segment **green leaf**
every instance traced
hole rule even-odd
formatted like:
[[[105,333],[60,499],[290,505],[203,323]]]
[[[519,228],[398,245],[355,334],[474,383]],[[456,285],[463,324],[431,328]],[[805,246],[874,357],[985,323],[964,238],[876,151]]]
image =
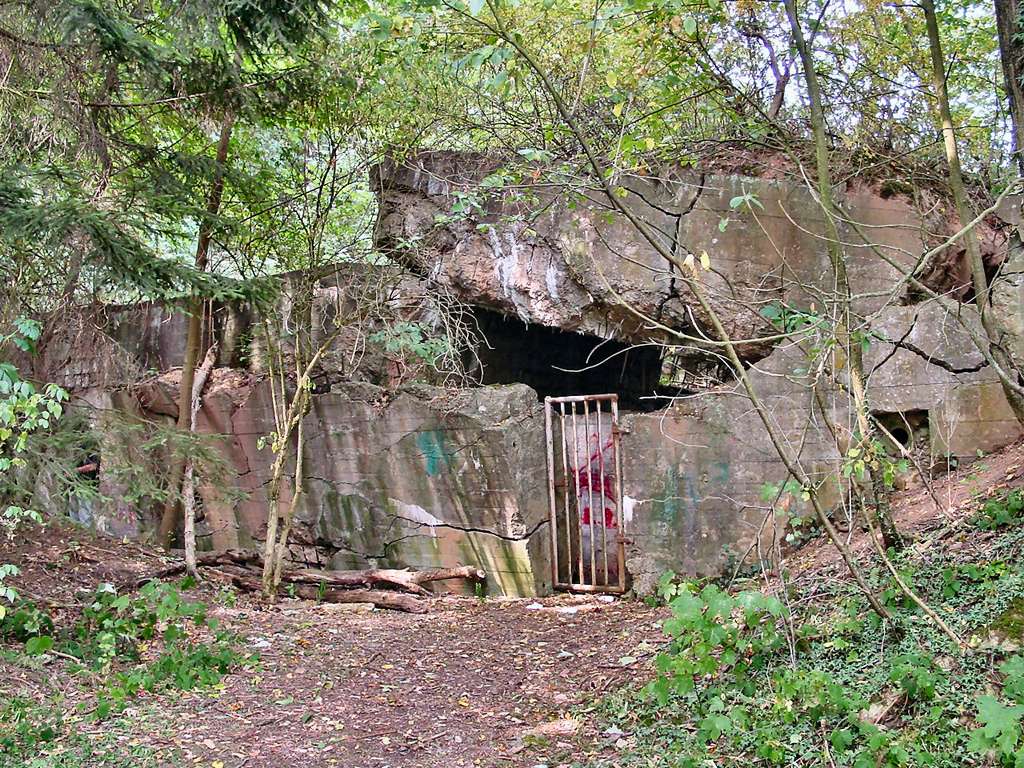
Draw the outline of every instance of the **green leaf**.
[[[697,24],[696,20],[692,17],[688,17],[684,19],[683,26],[684,31],[687,35],[692,36],[696,33],[697,29]]]
[[[704,602],[700,599],[693,595],[688,593],[684,593],[671,600],[670,607],[674,615],[679,619],[685,621],[692,621],[698,618],[703,614]]]
[[[1004,685],[1004,693],[1012,698],[1020,704],[1024,704],[1024,656],[1014,655],[999,666],[1000,672],[1005,676]]]
[[[709,617],[715,617],[726,618],[731,612],[735,604],[734,599],[727,593],[715,586],[710,584],[701,591],[701,597],[708,604],[707,613]]]
[[[53,637],[42,635],[34,637],[28,639],[25,644],[26,653],[32,656],[40,655],[50,650],[53,646],[54,642]]]
[[[30,341],[37,341],[41,334],[41,326],[39,322],[25,317],[20,317],[15,320],[15,326],[19,333],[26,339]]]
[[[980,732],[990,746],[995,746],[1005,754],[1011,754],[1020,738],[1020,722],[1024,712],[1024,705],[1006,706],[994,696],[982,696],[977,699],[978,712],[977,719],[982,725]]]

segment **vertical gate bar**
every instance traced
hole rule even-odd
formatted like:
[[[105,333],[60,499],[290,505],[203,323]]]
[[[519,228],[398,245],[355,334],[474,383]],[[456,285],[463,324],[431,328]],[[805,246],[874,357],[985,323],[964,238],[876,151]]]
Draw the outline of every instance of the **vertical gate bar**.
[[[613,445],[614,447],[616,480],[615,484],[616,492],[616,516],[618,520],[617,551],[619,590],[625,592],[625,546],[626,524],[625,518],[622,512],[623,507],[622,503],[624,482],[623,478],[618,423],[618,408],[617,395],[611,399]]]
[[[585,447],[587,480],[589,507],[589,518],[588,522],[590,545],[590,584],[597,587],[596,560],[596,539],[594,531],[594,519],[595,515],[593,487],[593,474],[591,470],[591,455],[589,439],[591,432],[591,419],[588,401],[583,401],[586,443]]]
[[[570,403],[572,419],[574,456],[573,463],[575,488],[576,525],[578,529],[578,553],[577,558],[579,583],[583,584],[583,557],[582,534],[582,524],[579,475],[579,447],[576,402]]]
[[[567,577],[564,583],[569,586],[572,582],[572,543],[569,498],[569,477],[567,457],[566,420],[565,402],[560,402],[561,439],[562,445],[563,481],[566,540],[566,559]]]
[[[608,567],[607,526],[607,518],[605,512],[605,467],[603,438],[601,400],[595,401],[596,410],[598,441],[598,454],[600,473],[600,487],[601,519],[602,547],[604,574],[604,586],[610,586]]]
[[[554,475],[555,469],[553,446],[552,415],[552,405],[550,397],[545,397],[545,415],[546,461],[548,476],[549,504],[549,514],[551,553],[552,587],[556,586],[558,582],[558,557],[556,504]]]

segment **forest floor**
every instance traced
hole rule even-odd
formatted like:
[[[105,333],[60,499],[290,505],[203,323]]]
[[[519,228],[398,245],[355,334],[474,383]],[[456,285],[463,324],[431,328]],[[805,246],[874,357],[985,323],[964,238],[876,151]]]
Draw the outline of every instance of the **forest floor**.
[[[98,722],[74,714],[76,704],[89,701],[88,678],[68,673],[70,660],[47,655],[32,660],[12,653],[0,656],[0,697],[59,700],[73,722],[75,740],[94,739],[97,755],[140,755],[138,764],[262,768],[337,766],[347,768],[534,766],[570,762],[585,725],[570,714],[575,708],[635,679],[643,678],[662,636],[657,624],[663,613],[636,601],[565,595],[537,600],[443,596],[431,601],[429,613],[416,615],[286,599],[270,608],[249,597],[202,585],[183,594],[208,603],[211,617],[243,638],[244,648],[259,654],[259,663],[227,675],[217,689],[141,695],[120,718]],[[100,538],[70,527],[52,525],[32,531],[4,561],[19,564],[21,592],[55,615],[79,610],[75,595],[103,581],[121,583],[160,569],[165,561],[137,545]],[[69,748],[58,739],[47,746],[41,765],[107,765],[103,762],[56,760]],[[603,738],[612,751],[617,737],[614,733]]]
[[[5,763],[0,747],[0,766],[200,766],[204,768],[320,768],[477,768],[616,763],[616,752],[631,750],[632,736],[587,715],[588,705],[617,689],[637,687],[651,678],[652,659],[664,642],[659,623],[667,613],[637,601],[565,595],[541,599],[484,599],[448,596],[432,599],[429,613],[418,615],[286,599],[267,607],[253,598],[206,582],[183,594],[208,604],[212,618],[239,636],[242,650],[259,654],[258,663],[232,671],[213,688],[139,695],[122,714],[98,722],[87,713],[96,691],[87,674],[71,674],[73,659],[52,654],[27,658],[16,643],[0,646],[0,699],[56,702],[65,719],[63,734],[41,746],[36,762]],[[84,597],[101,582],[128,583],[166,567],[167,559],[139,545],[95,536],[70,525],[53,524],[29,530],[2,557],[23,570],[14,586],[62,625],[81,612]],[[894,508],[900,528],[921,547],[941,538],[944,547],[970,546],[971,538],[959,539],[957,528],[980,498],[1024,483],[1024,445],[1019,443],[937,480],[931,490],[918,486],[899,495]],[[828,543],[814,541],[788,559],[791,570],[818,584],[849,578]],[[856,528],[850,535],[852,549],[867,555],[867,536]]]

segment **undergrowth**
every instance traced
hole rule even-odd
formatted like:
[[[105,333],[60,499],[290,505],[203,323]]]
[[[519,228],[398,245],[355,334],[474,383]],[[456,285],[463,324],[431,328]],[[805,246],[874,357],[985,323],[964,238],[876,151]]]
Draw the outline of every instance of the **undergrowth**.
[[[802,580],[785,595],[769,595],[755,589],[728,592],[713,584],[661,582],[672,616],[663,623],[669,646],[656,659],[657,678],[641,690],[624,691],[602,700],[590,714],[601,718],[611,733],[624,733],[614,758],[596,760],[585,765],[702,767],[707,766],[852,766],[856,768],[900,768],[904,766],[995,766],[1024,768],[1024,654],[1018,652],[1024,639],[1024,562],[1024,496],[1018,490],[983,504],[961,546],[893,556],[902,578],[923,596],[971,646],[963,653],[908,600],[880,566],[868,575],[895,618],[894,624],[882,623],[861,595],[844,582]]]
[[[106,738],[117,731],[119,715],[142,695],[173,689],[184,690],[214,687],[230,669],[255,662],[253,656],[241,653],[236,638],[207,616],[205,604],[184,599],[179,585],[154,581],[143,586],[135,596],[118,594],[113,585],[101,584],[83,607],[79,619],[71,626],[58,630],[48,614],[30,601],[21,601],[0,621],[0,637],[8,644],[7,659],[41,675],[45,673],[44,663],[58,656],[78,679],[81,689],[76,702],[68,703],[56,692],[46,699],[15,697],[0,702],[0,768],[11,766],[146,765],[150,756],[138,748],[127,752]],[[85,738],[79,729],[80,724],[103,722],[100,739]]]

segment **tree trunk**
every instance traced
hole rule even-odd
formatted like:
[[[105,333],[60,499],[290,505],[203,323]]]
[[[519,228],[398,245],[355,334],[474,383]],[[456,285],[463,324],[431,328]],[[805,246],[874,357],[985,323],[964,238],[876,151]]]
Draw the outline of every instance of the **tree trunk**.
[[[1024,77],[1024,47],[1018,37],[1022,31],[1020,24],[1020,7],[1017,0],[994,0],[998,39],[1009,112],[1012,127],[1013,155],[1019,174],[1024,176],[1024,87],[1021,82]]]
[[[920,6],[924,12],[928,36],[932,81],[938,103],[941,128],[948,169],[948,182],[953,196],[961,226],[966,225],[973,217],[966,189],[964,185],[946,81],[945,63],[939,34],[938,23],[933,0],[921,0]],[[1011,376],[1019,376],[1016,365],[1002,344],[1003,333],[998,320],[991,310],[988,282],[976,233],[971,229],[963,238],[972,279],[975,297],[983,328],[990,344],[991,353],[997,364]],[[1024,399],[1005,382],[1001,382],[1004,393],[1018,421],[1024,425]]]
[[[200,222],[195,259],[195,266],[198,271],[205,271],[208,264],[209,248],[213,232],[213,220],[219,213],[224,187],[224,173],[235,115],[229,112],[222,123],[215,161],[214,175],[207,200],[206,215]],[[194,297],[188,302],[189,317],[179,394],[177,427],[180,432],[188,432],[191,428],[190,412],[194,377],[202,341],[203,301],[200,297]],[[177,523],[178,494],[185,468],[185,456],[175,456],[169,472],[168,498],[164,506],[158,533],[158,543],[169,549]]]
[[[194,464],[191,458],[187,459],[182,492],[184,513],[184,542],[186,571],[194,577],[198,577],[196,562]],[[190,409],[190,433],[195,433],[197,416],[201,403],[201,395],[216,359],[217,346],[215,342],[208,350],[195,378]]]
[[[304,434],[300,425],[310,407],[311,375],[322,356],[337,338],[343,327],[339,325],[321,344],[302,369],[298,369],[294,395],[288,405],[284,405],[285,393],[283,368],[280,375],[281,385],[279,400],[275,400],[274,410],[277,432],[275,436],[275,449],[276,455],[271,472],[271,478],[268,488],[268,517],[262,580],[264,597],[272,601],[277,593],[284,553],[294,515],[301,497]],[[281,484],[288,455],[288,448],[292,433],[298,428],[296,463],[292,498],[284,515],[279,510]],[[273,392],[273,373],[270,380]]]
[[[785,0],[785,7],[796,49],[800,58],[808,93],[815,154],[817,194],[825,216],[827,247],[836,282],[836,297],[833,310],[836,323],[835,332],[841,357],[836,358],[833,368],[833,379],[838,377],[842,362],[848,368],[850,388],[864,451],[870,443],[873,431],[864,384],[865,379],[862,348],[859,340],[852,337],[851,330],[856,326],[852,303],[853,297],[845,262],[845,255],[836,222],[838,213],[834,202],[831,172],[831,161],[826,132],[822,99],[811,48],[807,42],[797,13],[795,0]],[[880,471],[872,462],[868,469],[873,488],[881,492],[876,509],[881,528],[887,535],[887,545],[899,548],[902,540],[890,515]]]
[[[279,525],[277,540],[274,544],[272,555],[272,561],[264,564],[264,586],[274,589],[281,583],[282,570],[287,550],[287,544],[295,514],[301,500],[304,490],[304,468],[305,440],[304,417],[308,407],[308,394],[304,394],[303,398],[302,415],[299,420],[296,431],[296,459],[292,487],[292,496],[285,514]],[[267,583],[267,574],[268,570],[270,574],[270,579]]]

